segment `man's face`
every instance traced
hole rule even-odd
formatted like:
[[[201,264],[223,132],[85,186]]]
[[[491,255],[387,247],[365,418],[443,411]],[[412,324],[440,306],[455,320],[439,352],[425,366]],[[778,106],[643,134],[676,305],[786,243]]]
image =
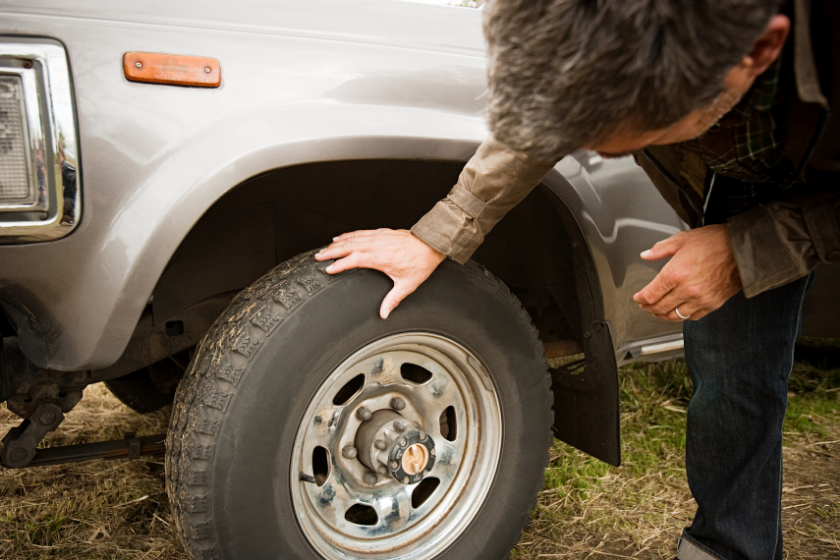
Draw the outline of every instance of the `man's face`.
[[[708,106],[694,111],[672,125],[664,128],[640,133],[631,126],[621,127],[602,142],[584,147],[593,150],[606,158],[622,157],[651,145],[661,145],[677,143],[692,139],[701,135],[735,106],[752,84],[755,78],[744,73],[739,65],[732,69],[727,75],[722,93]]]

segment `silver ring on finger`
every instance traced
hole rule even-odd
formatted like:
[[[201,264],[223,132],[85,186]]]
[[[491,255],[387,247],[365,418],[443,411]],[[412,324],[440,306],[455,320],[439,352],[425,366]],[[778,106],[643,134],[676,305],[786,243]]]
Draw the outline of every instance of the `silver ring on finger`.
[[[678,307],[676,307],[674,311],[679,318],[683,320],[687,320],[690,319],[691,315],[685,316],[682,314],[680,312]]]

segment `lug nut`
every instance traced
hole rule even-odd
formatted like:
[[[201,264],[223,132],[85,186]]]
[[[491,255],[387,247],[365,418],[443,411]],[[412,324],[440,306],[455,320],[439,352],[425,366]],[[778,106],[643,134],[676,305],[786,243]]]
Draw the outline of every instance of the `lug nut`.
[[[364,474],[364,482],[369,485],[374,485],[378,481],[378,477],[377,476],[374,472],[369,471]]]
[[[399,466],[399,463],[396,461],[392,461],[390,464],[390,468],[393,470],[397,470]]]
[[[396,411],[402,411],[406,406],[405,400],[399,397],[393,397],[390,402],[390,406]]]
[[[436,456],[436,451],[435,449],[431,449],[429,452],[431,456]]]
[[[355,447],[349,444],[348,444],[343,447],[342,452],[343,456],[348,459],[353,459],[357,457],[358,453]]]
[[[398,441],[398,443],[400,447],[404,447],[407,445],[407,441],[405,437],[401,437]]]
[[[404,484],[408,484],[409,482],[409,476],[408,478],[407,476],[403,478],[403,482]]]
[[[387,469],[384,465],[380,465],[377,470],[378,470],[379,474],[383,475],[384,476],[388,474],[388,470]]]
[[[399,432],[404,432],[407,426],[406,422],[405,422],[401,420],[396,420],[393,424],[394,429]]]
[[[366,407],[362,407],[357,410],[357,418],[363,422],[370,420],[372,416],[372,414]]]
[[[374,445],[377,449],[382,450],[386,449],[387,445],[386,444],[383,440],[375,440]]]
[[[427,437],[427,435],[424,431],[420,431],[418,435],[419,440],[421,441],[425,441]]]

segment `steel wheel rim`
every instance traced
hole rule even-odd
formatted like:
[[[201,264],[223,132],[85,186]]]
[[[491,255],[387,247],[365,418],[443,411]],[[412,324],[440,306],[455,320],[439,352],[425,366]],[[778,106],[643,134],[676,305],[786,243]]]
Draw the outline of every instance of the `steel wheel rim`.
[[[293,447],[290,478],[293,507],[303,535],[322,556],[331,560],[356,558],[423,560],[435,557],[463,533],[482,507],[496,474],[502,441],[501,414],[496,391],[487,371],[470,351],[452,340],[435,334],[417,332],[394,335],[366,345],[338,366],[322,384],[310,402],[298,428]],[[406,484],[380,473],[373,485],[364,482],[364,473],[371,471],[357,458],[347,458],[342,450],[355,439],[363,422],[356,414],[361,407],[376,412],[390,408],[393,397],[403,398],[407,406],[398,414],[427,433],[436,452],[433,464],[421,482]],[[356,505],[377,518],[374,524],[360,524],[347,518],[349,509]],[[403,363],[421,367],[431,378],[408,380],[403,376]],[[357,385],[360,374],[364,377],[360,388],[345,403],[340,400]],[[315,449],[325,449],[328,472],[324,475],[323,452]],[[433,485],[436,478],[437,486],[423,499]]]

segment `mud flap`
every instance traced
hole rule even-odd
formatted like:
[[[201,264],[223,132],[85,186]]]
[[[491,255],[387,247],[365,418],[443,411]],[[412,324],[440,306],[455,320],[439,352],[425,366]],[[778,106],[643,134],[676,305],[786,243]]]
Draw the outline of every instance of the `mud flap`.
[[[554,405],[554,434],[560,440],[586,453],[615,466],[619,466],[621,461],[620,442],[620,410],[617,368],[610,331],[607,322],[594,321],[589,323],[583,334],[583,346],[586,358],[585,368],[579,369],[563,367],[550,369],[555,400]]]

